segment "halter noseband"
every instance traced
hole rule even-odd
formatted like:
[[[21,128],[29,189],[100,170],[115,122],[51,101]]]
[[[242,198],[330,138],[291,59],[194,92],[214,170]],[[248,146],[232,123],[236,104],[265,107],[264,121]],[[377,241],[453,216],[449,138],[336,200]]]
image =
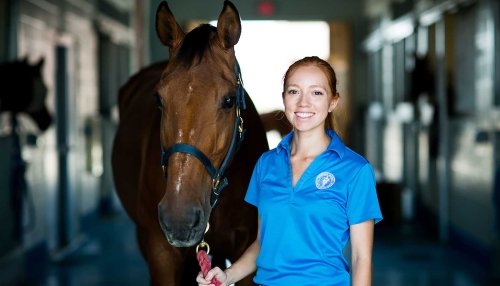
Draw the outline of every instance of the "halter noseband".
[[[179,152],[192,155],[198,159],[204,165],[212,179],[212,190],[210,200],[210,204],[212,208],[216,205],[221,191],[228,185],[228,181],[224,174],[232,158],[239,148],[244,136],[243,119],[241,116],[241,109],[245,110],[246,108],[245,97],[240,68],[237,60],[234,68],[234,72],[237,79],[236,104],[236,115],[234,128],[231,143],[228,152],[219,169],[215,168],[208,157],[196,147],[190,144],[182,143],[173,144],[173,145],[166,149],[162,145],[161,164],[164,174],[166,169],[168,160],[171,154]]]

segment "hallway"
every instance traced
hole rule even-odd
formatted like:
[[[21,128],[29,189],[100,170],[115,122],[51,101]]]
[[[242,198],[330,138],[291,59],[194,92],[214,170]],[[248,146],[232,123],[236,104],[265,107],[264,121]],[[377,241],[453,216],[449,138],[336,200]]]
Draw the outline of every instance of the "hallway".
[[[12,281],[6,284],[0,284],[6,286],[77,286],[148,285],[148,276],[146,267],[136,247],[135,236],[132,223],[122,212],[112,217],[99,219],[100,223],[84,238],[80,248],[58,262],[52,262],[47,265],[39,265],[33,262],[29,263],[25,269],[25,281]],[[390,226],[378,225],[376,229],[375,237],[373,286],[426,286],[434,285],[447,286],[477,286],[486,285],[485,278],[486,272],[462,253],[424,237],[418,234],[414,227],[395,228]]]

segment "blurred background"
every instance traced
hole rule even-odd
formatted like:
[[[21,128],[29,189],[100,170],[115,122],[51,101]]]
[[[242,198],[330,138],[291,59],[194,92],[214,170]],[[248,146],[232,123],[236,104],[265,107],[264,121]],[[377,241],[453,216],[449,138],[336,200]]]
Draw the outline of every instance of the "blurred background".
[[[344,141],[371,162],[377,172],[377,189],[384,220],[376,226],[374,257],[374,285],[500,285],[500,3],[495,0],[234,0],[243,21],[241,39],[235,50],[240,63],[246,88],[262,114],[281,109],[281,90],[283,73],[291,62],[308,55],[317,55],[329,61],[337,72],[341,102],[334,124]],[[130,76],[147,65],[168,58],[168,50],[157,41],[154,25],[157,0],[0,0],[0,285],[147,285],[149,280],[145,264],[136,246],[133,224],[123,212],[114,192],[110,163],[110,152],[117,121],[117,90]],[[217,19],[223,4],[221,0],[172,0],[169,5],[178,21],[186,30]],[[281,137],[279,132],[272,130],[268,134],[270,146],[274,147]]]

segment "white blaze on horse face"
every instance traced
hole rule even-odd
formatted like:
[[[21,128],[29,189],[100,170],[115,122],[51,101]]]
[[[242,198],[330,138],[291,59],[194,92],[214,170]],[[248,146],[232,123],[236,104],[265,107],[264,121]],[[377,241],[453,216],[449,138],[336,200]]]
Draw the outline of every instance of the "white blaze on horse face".
[[[189,137],[190,141],[191,141],[195,140],[195,136],[197,132],[195,131],[197,130],[191,129],[189,133]]]
[[[179,141],[179,142],[182,141],[183,137],[184,137],[184,133],[182,129],[180,127],[177,131],[176,142]]]

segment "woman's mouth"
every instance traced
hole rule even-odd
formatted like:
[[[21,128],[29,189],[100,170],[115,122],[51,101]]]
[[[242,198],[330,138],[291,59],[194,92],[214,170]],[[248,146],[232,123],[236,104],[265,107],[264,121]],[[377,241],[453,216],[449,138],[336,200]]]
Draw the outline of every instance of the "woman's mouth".
[[[295,115],[300,118],[309,118],[313,116],[315,114],[311,112],[295,112]]]

